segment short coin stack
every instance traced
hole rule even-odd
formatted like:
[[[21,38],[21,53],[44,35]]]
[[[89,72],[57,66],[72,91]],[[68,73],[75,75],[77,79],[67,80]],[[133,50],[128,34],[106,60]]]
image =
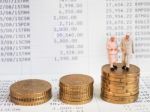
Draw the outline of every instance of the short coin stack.
[[[59,83],[60,89],[59,93],[60,97],[60,100],[65,103],[70,104],[83,104],[87,103],[91,101],[93,97],[93,87],[94,79],[89,76],[81,74],[70,74],[72,75],[67,75],[61,78],[60,81],[60,85]]]
[[[15,83],[10,86],[10,100],[14,103],[18,105],[30,106],[35,105],[41,104],[47,102],[51,97],[52,96],[51,91],[51,84],[46,81],[37,79],[28,79],[30,80],[25,80],[19,81]]]
[[[127,71],[122,70],[122,68],[121,64],[117,64],[118,68],[117,71],[110,71],[109,65],[104,65],[102,68],[102,72],[101,93],[101,98],[106,101],[109,102],[119,104],[125,104],[134,102],[138,99],[139,89],[139,82],[140,70],[137,66],[133,65],[130,65],[130,69],[131,70]]]

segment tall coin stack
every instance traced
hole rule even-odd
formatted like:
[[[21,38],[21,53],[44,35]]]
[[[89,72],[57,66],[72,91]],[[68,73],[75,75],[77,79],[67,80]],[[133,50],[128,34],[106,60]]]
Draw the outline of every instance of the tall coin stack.
[[[15,83],[10,86],[10,100],[14,103],[18,105],[30,106],[35,105],[41,104],[47,102],[51,97],[52,96],[51,91],[51,84],[48,82],[43,80],[35,79],[28,79],[30,80],[25,80],[19,81]]]
[[[93,97],[93,87],[94,79],[89,76],[81,74],[70,74],[72,75],[67,75],[61,78],[60,81],[60,85],[59,83],[60,89],[59,93],[60,99],[61,101],[68,104],[83,104],[87,103],[91,101]]]
[[[101,98],[106,101],[112,103],[121,104],[125,104],[134,102],[138,99],[139,91],[139,82],[140,70],[137,66],[133,65],[130,65],[130,70],[128,71],[122,70],[122,68],[121,64],[117,64],[118,68],[116,71],[110,71],[110,65],[107,64],[102,67],[101,88]]]

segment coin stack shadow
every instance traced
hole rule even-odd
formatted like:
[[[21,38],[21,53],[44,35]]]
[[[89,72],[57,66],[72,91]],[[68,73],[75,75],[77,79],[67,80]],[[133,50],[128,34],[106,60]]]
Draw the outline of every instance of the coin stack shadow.
[[[29,80],[25,80],[19,81],[15,83],[10,86],[10,98],[11,102],[12,102],[18,105],[29,106],[38,105],[46,102],[50,99],[52,95],[51,90],[51,84],[48,82],[43,80],[35,79],[27,79]]]
[[[70,74],[72,75],[67,75],[62,77],[60,80],[59,87],[60,87],[59,96],[61,101],[68,104],[74,104],[78,105],[79,104],[83,104],[87,103],[91,101],[93,97],[93,87],[94,79],[89,76],[81,74]]]
[[[139,82],[140,70],[137,66],[133,65],[130,65],[130,69],[131,70],[127,71],[122,70],[122,68],[121,64],[117,64],[118,68],[117,71],[110,71],[109,65],[107,64],[102,67],[101,85],[101,98],[105,101],[112,103],[121,104],[125,104],[134,102],[138,99],[139,91]]]

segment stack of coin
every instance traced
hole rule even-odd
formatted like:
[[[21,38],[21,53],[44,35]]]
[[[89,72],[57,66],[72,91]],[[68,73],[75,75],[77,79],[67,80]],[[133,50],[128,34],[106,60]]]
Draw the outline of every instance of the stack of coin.
[[[47,102],[51,97],[52,96],[51,91],[51,84],[48,82],[43,80],[35,79],[28,79],[30,80],[25,80],[19,81],[15,83],[10,86],[10,100],[14,103],[18,105],[30,106],[35,105],[41,104]]]
[[[133,65],[130,65],[130,70],[128,71],[123,70],[121,64],[117,64],[118,68],[116,71],[110,71],[110,65],[107,64],[102,67],[101,88],[101,98],[106,101],[109,102],[119,104],[125,104],[134,102],[138,99],[139,91],[139,82],[140,70],[137,66]]]
[[[72,75],[67,75],[61,78],[60,81],[60,85],[59,83],[60,89],[59,93],[60,97],[60,100],[65,103],[70,104],[83,104],[87,103],[91,101],[93,97],[93,87],[94,79],[89,76],[81,74],[70,74]]]

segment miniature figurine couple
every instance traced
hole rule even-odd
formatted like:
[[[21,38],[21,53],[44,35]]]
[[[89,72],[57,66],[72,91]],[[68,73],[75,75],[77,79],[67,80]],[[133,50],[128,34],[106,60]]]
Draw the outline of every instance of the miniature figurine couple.
[[[131,38],[130,39],[130,34],[126,34],[125,37],[122,38],[120,46],[122,54],[122,69],[124,70],[129,71],[130,65],[130,59],[133,53],[134,53],[133,42]],[[110,66],[110,70],[113,71],[117,70],[117,66],[116,66],[118,59],[117,55],[119,51],[119,50],[116,37],[114,36],[113,36],[109,38],[107,42],[108,57],[109,59]]]

